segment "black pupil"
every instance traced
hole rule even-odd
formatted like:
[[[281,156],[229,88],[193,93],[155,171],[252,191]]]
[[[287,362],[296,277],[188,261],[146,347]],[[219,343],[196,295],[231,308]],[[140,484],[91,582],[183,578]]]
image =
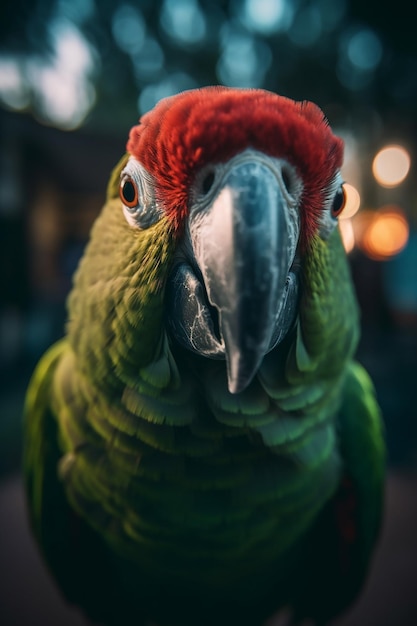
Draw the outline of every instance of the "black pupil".
[[[342,208],[344,200],[344,194],[342,189],[339,189],[335,196],[333,203],[332,211],[334,215],[338,214]]]
[[[209,172],[205,177],[202,183],[202,192],[205,196],[210,190],[214,182],[215,177],[214,172]]]
[[[128,203],[132,203],[135,199],[135,188],[133,183],[129,180],[128,180],[124,182],[123,187],[123,197],[126,201]]]

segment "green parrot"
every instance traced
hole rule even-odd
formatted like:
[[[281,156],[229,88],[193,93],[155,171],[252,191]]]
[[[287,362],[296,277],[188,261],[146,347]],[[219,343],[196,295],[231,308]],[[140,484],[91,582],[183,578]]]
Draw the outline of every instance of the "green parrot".
[[[110,178],[106,203],[94,225],[69,297],[66,336],[43,355],[28,388],[25,412],[24,470],[31,524],[46,561],[67,601],[77,604],[93,622],[115,626],[154,624],[186,626],[260,625],[278,610],[291,610],[294,623],[307,618],[323,625],[350,605],[362,587],[380,527],[385,463],[383,428],[373,386],[366,372],[353,358],[359,335],[358,309],[337,222],[347,195],[341,175],[343,143],[331,130],[321,110],[311,102],[297,102],[267,91],[208,87],[164,98],[131,129],[126,152]]]

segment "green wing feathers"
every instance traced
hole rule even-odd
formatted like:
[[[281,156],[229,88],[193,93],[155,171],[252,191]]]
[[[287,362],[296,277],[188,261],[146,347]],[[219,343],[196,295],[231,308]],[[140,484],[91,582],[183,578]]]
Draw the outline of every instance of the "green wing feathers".
[[[355,362],[350,365],[345,385],[344,400],[341,410],[339,422],[340,446],[346,469],[354,484],[358,499],[359,527],[360,531],[359,540],[361,542],[363,563],[367,563],[379,531],[382,517],[386,455],[383,424],[373,385],[365,369],[359,364]]]
[[[52,383],[56,367],[67,345],[65,340],[61,340],[49,349],[38,364],[30,382],[26,397],[24,416],[25,442],[23,458],[24,471],[31,521],[35,532],[41,542],[49,538],[43,528],[43,513],[49,498],[48,492],[44,487],[56,479],[56,467],[50,465],[58,458],[58,452],[56,438],[56,425],[50,408]]]
[[[301,569],[294,602],[296,609],[296,620],[314,616],[316,625],[323,625],[349,606],[357,596],[367,576],[371,556],[378,538],[382,518],[385,464],[385,450],[382,420],[372,384],[365,370],[355,361],[348,365],[343,393],[343,403],[338,416],[338,443],[342,458],[342,472],[338,488],[333,496],[324,507],[307,538],[305,549],[305,567]],[[323,603],[323,590],[326,590],[326,601]]]
[[[90,619],[98,623],[118,624],[118,610],[117,585],[106,548],[101,539],[85,521],[80,518],[68,502],[60,469],[63,456],[59,443],[58,424],[50,405],[53,398],[53,387],[57,367],[69,350],[67,340],[61,340],[49,349],[39,363],[31,379],[26,398],[25,417],[24,477],[26,485],[28,512],[32,528],[40,546],[46,563],[66,600],[80,606]],[[141,623],[138,617],[137,625]]]

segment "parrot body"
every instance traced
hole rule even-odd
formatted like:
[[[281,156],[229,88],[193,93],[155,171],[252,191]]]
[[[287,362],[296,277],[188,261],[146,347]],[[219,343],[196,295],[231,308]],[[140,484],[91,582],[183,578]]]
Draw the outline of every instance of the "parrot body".
[[[362,585],[380,525],[384,467],[384,447],[379,411],[367,373],[353,359],[358,337],[357,307],[336,219],[344,200],[340,173],[342,146],[315,105],[295,102],[264,91],[208,88],[184,93],[161,102],[132,129],[125,155],[111,176],[106,204],[95,224],[69,298],[67,335],[41,359],[27,393],[25,424],[25,471],[31,523],[49,566],[68,600],[81,606],[92,620],[104,624],[145,624],[149,619],[159,624],[262,624],[274,611],[290,605],[296,619],[308,617],[322,624],[350,604]]]

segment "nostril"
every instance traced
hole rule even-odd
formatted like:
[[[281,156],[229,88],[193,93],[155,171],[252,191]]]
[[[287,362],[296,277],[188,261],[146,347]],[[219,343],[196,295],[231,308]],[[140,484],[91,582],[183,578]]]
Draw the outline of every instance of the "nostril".
[[[288,193],[291,193],[292,184],[292,180],[290,175],[286,169],[282,169],[281,175],[282,181]]]
[[[211,171],[207,173],[202,182],[201,189],[203,195],[204,195],[208,194],[212,187],[214,183],[215,177],[215,175],[213,171]]]

